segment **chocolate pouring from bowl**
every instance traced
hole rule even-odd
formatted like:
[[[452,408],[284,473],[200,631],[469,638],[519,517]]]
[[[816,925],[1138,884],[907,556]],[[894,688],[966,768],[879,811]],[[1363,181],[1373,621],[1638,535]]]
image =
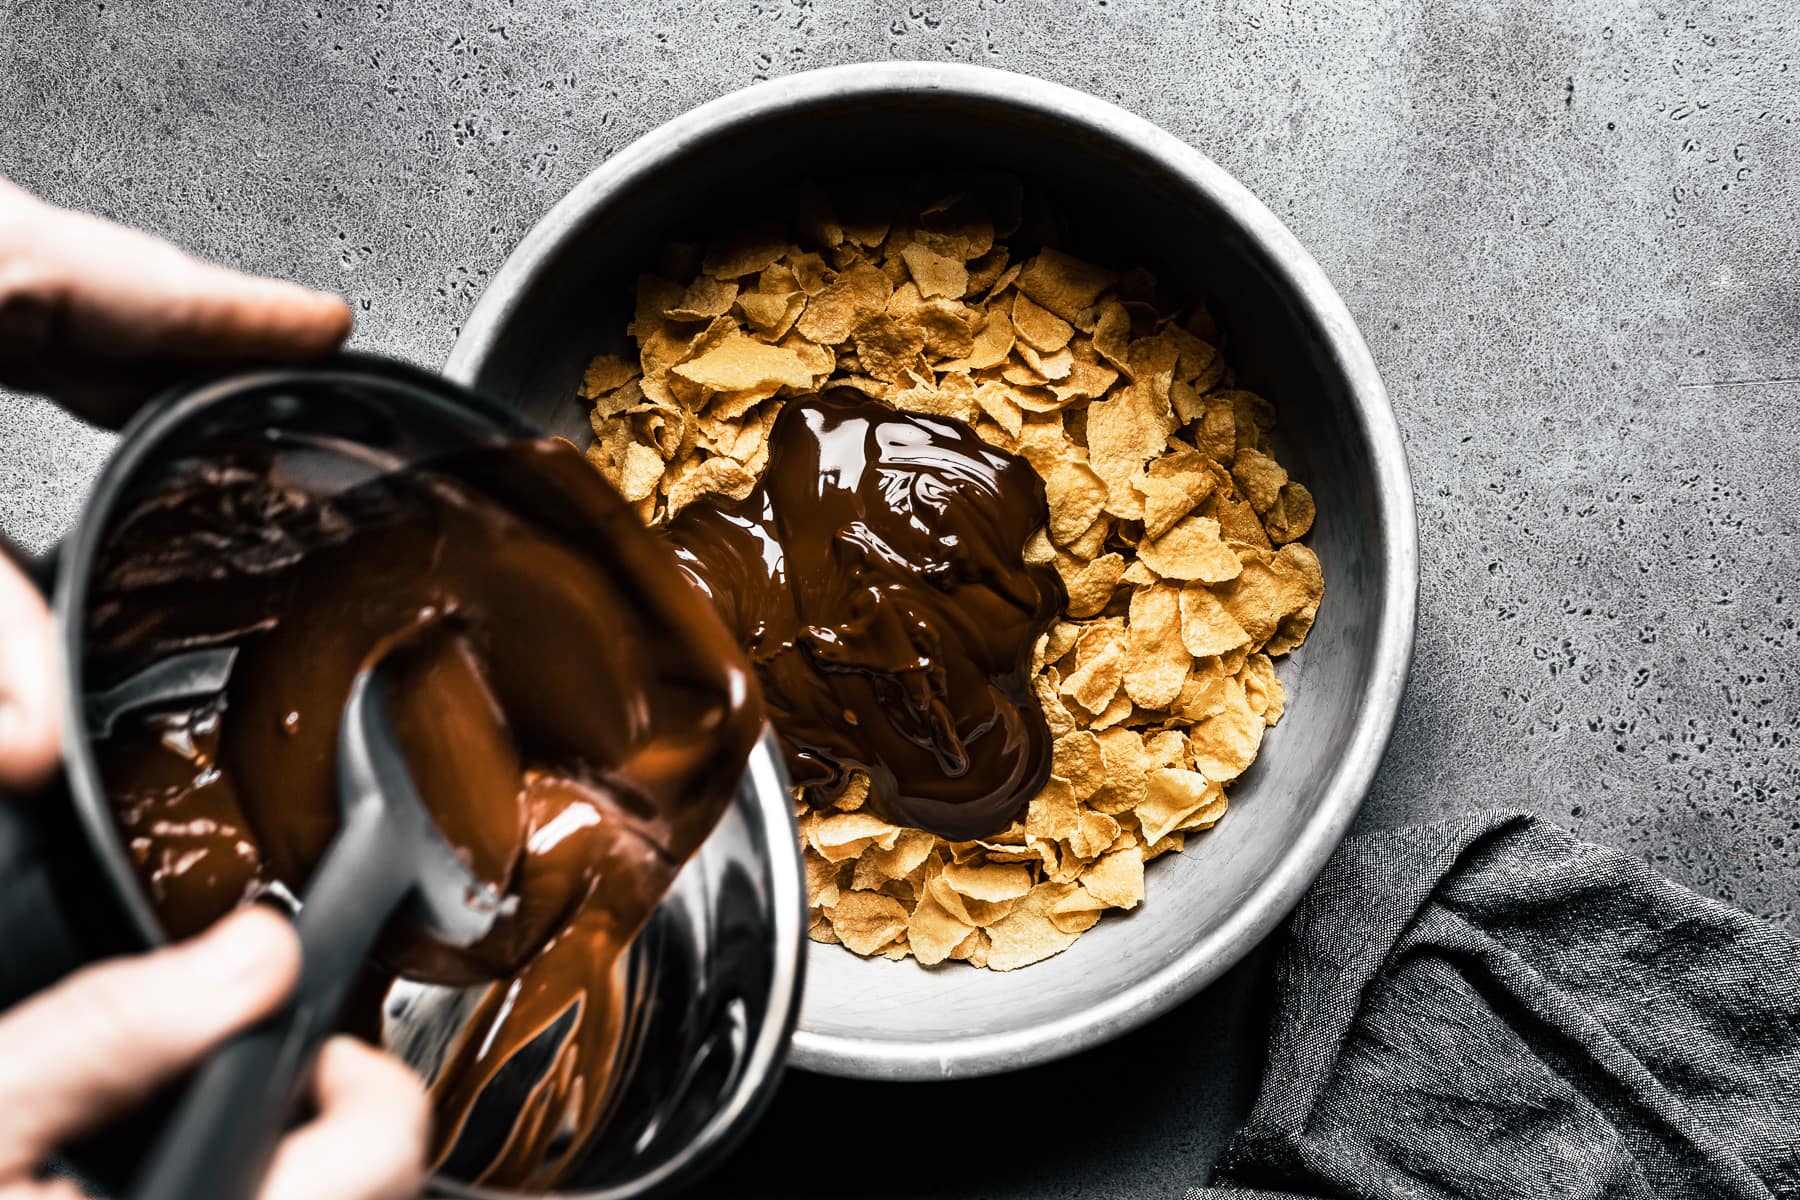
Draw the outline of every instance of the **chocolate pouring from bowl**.
[[[94,957],[167,941],[116,826],[87,726],[84,621],[92,585],[88,574],[111,519],[182,460],[249,434],[275,442],[289,465],[344,489],[422,459],[537,435],[520,417],[416,368],[366,355],[348,354],[305,367],[246,372],[169,394],[141,412],[100,474],[77,529],[56,553],[54,603],[65,688],[61,712],[66,790],[0,806],[0,865],[8,866],[0,898],[0,1004],[17,1000]],[[635,995],[657,1001],[635,1006],[619,1077],[620,1108],[606,1137],[581,1159],[556,1195],[578,1200],[613,1200],[658,1194],[691,1178],[725,1151],[765,1103],[783,1066],[798,1007],[804,946],[804,894],[786,782],[771,736],[764,732],[722,822],[680,874],[626,960]],[[423,989],[388,997],[383,1041],[429,1077],[442,1061],[467,1009],[461,989]],[[518,1071],[497,1082],[486,1119],[505,1124],[534,1081]],[[432,1194],[487,1200],[517,1193],[477,1187],[440,1172]],[[117,1161],[78,1160],[115,1187],[127,1148],[111,1143],[96,1148]]]
[[[1046,1061],[1098,1044],[1163,1012],[1220,976],[1289,912],[1341,838],[1368,788],[1394,723],[1411,653],[1417,581],[1415,518],[1404,450],[1378,374],[1348,312],[1315,262],[1274,215],[1214,162],[1160,129],[1103,101],[1058,85],[974,66],[891,62],[835,68],[777,79],[707,104],[648,134],[592,172],[521,241],[465,323],[445,371],[581,445],[590,439],[583,405],[572,402],[588,358],[626,350],[634,277],[664,240],[728,227],[745,186],[820,173],[819,147],[855,147],[858,162],[1008,169],[1045,194],[1085,240],[1068,248],[1117,265],[1146,264],[1177,292],[1212,297],[1241,378],[1278,407],[1277,456],[1317,497],[1319,518],[1309,541],[1322,561],[1328,592],[1308,642],[1281,670],[1293,700],[1217,829],[1149,871],[1146,902],[1130,915],[1108,918],[1062,955],[1009,974],[857,959],[839,946],[813,946],[793,1061],[810,1069],[862,1078],[925,1079],[986,1074]]]
[[[375,939],[396,907],[410,924],[445,943],[465,947],[487,935],[501,907],[501,896],[457,855],[424,805],[399,746],[380,685],[385,662],[358,674],[339,726],[337,774],[342,824],[309,882],[295,924],[302,950],[302,969],[292,997],[281,1013],[214,1051],[191,1084],[133,1194],[134,1200],[190,1200],[197,1195],[229,1200],[254,1194],[317,1051],[334,1027],[345,997]]]

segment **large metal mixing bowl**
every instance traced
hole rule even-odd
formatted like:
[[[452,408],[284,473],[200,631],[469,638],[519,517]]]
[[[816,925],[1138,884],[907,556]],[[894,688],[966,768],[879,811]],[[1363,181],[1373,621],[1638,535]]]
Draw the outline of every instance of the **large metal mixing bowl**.
[[[583,408],[573,399],[585,363],[596,351],[625,349],[634,278],[668,236],[705,237],[779,181],[865,171],[948,170],[960,165],[1009,169],[1048,191],[1089,252],[1150,267],[1173,286],[1211,297],[1242,379],[1277,403],[1280,458],[1317,496],[1318,520],[1309,540],[1322,562],[1328,592],[1308,643],[1279,669],[1292,700],[1217,829],[1149,869],[1147,901],[1130,915],[1108,917],[1064,954],[1010,974],[857,958],[838,946],[813,946],[793,1061],[806,1068],[865,1078],[922,1079],[1000,1072],[1079,1051],[1146,1021],[1213,981],[1284,918],[1342,837],[1371,781],[1395,720],[1412,647],[1417,579],[1414,509],[1404,451],[1381,381],[1349,313],[1312,258],[1269,210],[1205,155],[1107,102],[1046,82],[964,65],[893,63],[848,66],[776,80],[704,105],[649,134],[592,172],[529,233],[488,287],[451,353],[446,372],[579,443],[589,439]]]

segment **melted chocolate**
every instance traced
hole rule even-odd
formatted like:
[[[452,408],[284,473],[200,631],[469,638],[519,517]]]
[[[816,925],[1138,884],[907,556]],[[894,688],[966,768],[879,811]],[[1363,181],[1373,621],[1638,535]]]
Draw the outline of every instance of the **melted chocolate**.
[[[401,640],[408,647],[387,685],[397,734],[433,818],[474,869],[520,901],[474,948],[448,947],[395,920],[375,952],[384,969],[431,983],[494,981],[435,1081],[438,1155],[449,1154],[486,1083],[523,1047],[569,1012],[576,1014],[535,1094],[479,1180],[534,1189],[551,1186],[602,1121],[623,1021],[621,955],[726,807],[763,720],[750,672],[728,633],[626,506],[569,445],[544,441],[458,456],[325,495],[300,485],[266,446],[245,446],[190,466],[115,524],[95,571],[89,687],[101,687],[179,649],[230,644],[240,651],[225,693],[203,704],[129,723],[96,747],[123,834],[169,932],[185,936],[275,883],[298,895],[337,827],[334,744],[353,676]]]
[[[665,530],[683,567],[712,599],[754,664],[793,779],[819,804],[843,788],[854,766],[870,774],[872,807],[887,819],[960,840],[994,834],[1018,817],[1050,773],[1050,735],[1029,684],[1031,649],[1065,603],[1065,592],[1054,568],[1022,561],[1024,543],[1048,518],[1042,482],[1025,460],[992,448],[960,421],[900,412],[845,388],[786,404],[772,429],[769,464],[759,485],[740,502],[709,497],[688,505]]]

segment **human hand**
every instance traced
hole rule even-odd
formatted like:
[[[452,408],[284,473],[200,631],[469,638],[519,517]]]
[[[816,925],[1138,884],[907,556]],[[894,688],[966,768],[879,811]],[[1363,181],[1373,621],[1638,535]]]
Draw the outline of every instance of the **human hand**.
[[[351,313],[342,299],[285,282],[249,276],[193,258],[164,241],[92,216],[50,206],[0,178],[0,385],[44,393],[88,420],[116,426],[147,397],[202,365],[244,359],[300,360],[327,353],[341,343],[351,327]]]
[[[160,239],[86,215],[48,205],[0,178],[0,385],[43,392],[86,419],[116,426],[153,392],[205,363],[247,358],[304,359],[331,351],[350,330],[351,314],[344,300],[289,283],[249,276],[194,259]],[[0,787],[30,787],[51,772],[57,757],[52,630],[42,598],[0,555]]]
[[[192,259],[169,244],[98,219],[53,208],[0,180],[0,385],[43,391],[85,418],[114,425],[157,388],[204,363],[246,358],[303,359],[330,351],[348,332],[351,315],[342,300],[276,281],[252,278]],[[37,1178],[58,1146],[146,1097],[159,1084],[195,1064],[214,1046],[276,1010],[295,984],[299,945],[286,919],[252,908],[177,946],[88,968],[0,1016],[0,1200],[79,1197],[72,1183]],[[287,1135],[274,1160],[258,1200],[401,1200],[421,1190],[428,1112],[419,1080],[400,1063],[349,1038],[327,1042],[311,1085],[316,1116]],[[54,771],[59,752],[53,628],[43,600],[28,580],[0,555],[0,789],[29,790]]]
[[[0,1200],[75,1200],[83,1194],[67,1180],[38,1180],[43,1163],[60,1145],[146,1097],[158,1085],[194,1064],[214,1046],[277,1009],[298,977],[299,945],[285,917],[254,907],[238,912],[189,942],[85,969],[0,1016]],[[397,1061],[352,1039],[339,1036],[326,1043],[311,1087],[317,1116],[286,1135],[277,1152],[257,1200],[408,1200],[423,1187],[428,1113],[420,1080]]]

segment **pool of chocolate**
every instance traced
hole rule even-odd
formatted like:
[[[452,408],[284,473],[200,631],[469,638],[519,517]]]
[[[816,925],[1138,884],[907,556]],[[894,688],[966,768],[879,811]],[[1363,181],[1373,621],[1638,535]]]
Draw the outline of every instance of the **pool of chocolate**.
[[[1020,815],[1050,774],[1050,734],[1029,682],[1033,646],[1066,603],[1063,582],[1051,564],[1026,564],[1022,548],[1048,518],[1043,484],[1026,460],[989,446],[961,421],[897,410],[845,387],[788,401],[771,432],[769,464],[756,488],[739,501],[708,495],[690,504],[663,530],[683,568],[712,599],[756,669],[792,778],[816,804],[828,804],[858,769],[869,775],[871,807],[888,820],[958,840],[993,835]]]

